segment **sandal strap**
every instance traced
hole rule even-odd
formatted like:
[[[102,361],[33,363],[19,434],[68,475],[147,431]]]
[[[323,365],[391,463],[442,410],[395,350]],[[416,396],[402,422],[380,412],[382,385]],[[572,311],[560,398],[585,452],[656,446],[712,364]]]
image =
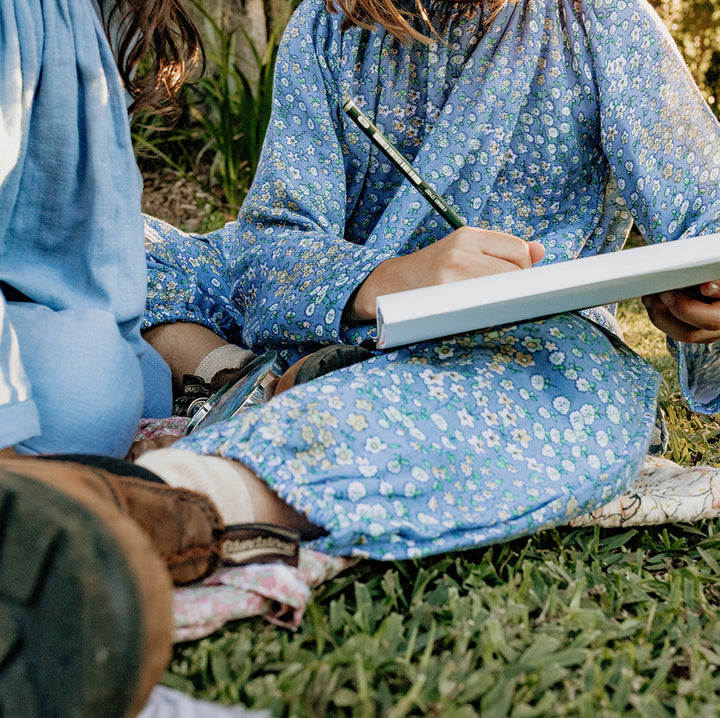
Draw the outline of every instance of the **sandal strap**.
[[[375,355],[363,346],[356,345],[338,344],[323,347],[308,356],[299,369],[295,381],[295,385],[301,384],[324,375],[370,358]]]
[[[266,523],[249,523],[245,524],[237,524],[226,527],[219,540],[221,548],[221,564],[225,566],[240,566],[252,563],[284,563],[291,566],[297,567],[299,558],[300,533],[295,530]]]

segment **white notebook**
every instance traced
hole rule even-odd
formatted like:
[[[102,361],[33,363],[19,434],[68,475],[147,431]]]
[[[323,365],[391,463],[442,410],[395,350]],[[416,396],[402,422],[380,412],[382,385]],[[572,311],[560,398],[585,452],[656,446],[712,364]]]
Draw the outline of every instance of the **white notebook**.
[[[645,246],[495,275],[379,296],[376,301],[379,348],[389,348],[429,339],[611,303],[631,298],[720,279],[720,232],[666,243]]]

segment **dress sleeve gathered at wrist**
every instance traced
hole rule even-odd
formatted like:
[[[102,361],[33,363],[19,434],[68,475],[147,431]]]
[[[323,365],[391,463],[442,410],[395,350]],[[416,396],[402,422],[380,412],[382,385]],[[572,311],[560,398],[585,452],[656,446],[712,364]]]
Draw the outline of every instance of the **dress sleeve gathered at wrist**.
[[[231,299],[245,314],[244,339],[250,347],[267,347],[313,343],[335,342],[340,339],[342,313],[346,303],[362,281],[379,263],[393,255],[388,251],[363,246],[364,237],[348,236],[347,219],[352,210],[347,190],[348,180],[342,136],[342,120],[338,113],[341,91],[336,69],[330,63],[340,54],[338,24],[340,19],[321,8],[318,2],[301,5],[286,29],[277,60],[273,107],[255,180],[239,214],[236,236],[227,240],[224,250],[230,273],[235,279]]]
[[[235,233],[235,223],[229,223],[217,230],[201,235],[184,232],[154,217],[145,216],[145,246],[148,271],[147,304],[143,322],[144,330],[164,323],[189,322],[204,326],[231,343],[242,344],[243,315],[230,301],[232,283],[227,274],[220,248],[226,238]]]
[[[582,0],[578,3],[586,35],[585,42],[593,57],[601,108],[601,131],[604,152],[620,192],[645,240],[649,242],[661,242],[720,232],[720,125],[702,96],[669,33],[653,9],[643,0]],[[684,398],[693,411],[713,414],[720,410],[720,345],[685,344],[668,340],[668,346],[678,361],[678,376]]]

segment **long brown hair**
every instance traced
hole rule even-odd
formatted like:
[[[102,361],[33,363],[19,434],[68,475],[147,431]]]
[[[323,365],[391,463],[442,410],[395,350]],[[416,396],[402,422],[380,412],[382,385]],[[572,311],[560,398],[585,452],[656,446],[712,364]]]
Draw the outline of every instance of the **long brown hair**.
[[[115,3],[110,11],[102,13],[106,32],[113,46],[120,74],[127,90],[133,99],[130,112],[153,109],[165,114],[172,113],[177,109],[177,96],[182,85],[195,70],[204,63],[204,53],[199,32],[194,22],[178,0],[122,0]]]
[[[399,9],[392,0],[326,0],[327,9],[331,12],[341,11],[344,15],[341,25],[342,30],[355,26],[373,30],[380,26],[403,43],[415,40],[429,44],[435,40],[431,35],[438,36],[429,16],[421,0],[414,0],[418,12],[414,13]],[[485,26],[489,25],[508,0],[476,0],[486,10]],[[413,20],[419,17],[428,29],[429,34],[424,34],[413,27]],[[459,2],[472,2],[472,0],[459,0]]]

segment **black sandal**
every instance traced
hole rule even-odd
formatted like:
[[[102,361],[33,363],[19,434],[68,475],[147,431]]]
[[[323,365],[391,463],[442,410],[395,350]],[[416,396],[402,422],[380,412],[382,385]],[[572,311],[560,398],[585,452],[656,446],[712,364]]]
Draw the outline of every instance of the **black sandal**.
[[[341,344],[322,347],[308,356],[301,365],[295,378],[295,385],[301,384],[329,373],[363,361],[375,355],[363,346]]]

